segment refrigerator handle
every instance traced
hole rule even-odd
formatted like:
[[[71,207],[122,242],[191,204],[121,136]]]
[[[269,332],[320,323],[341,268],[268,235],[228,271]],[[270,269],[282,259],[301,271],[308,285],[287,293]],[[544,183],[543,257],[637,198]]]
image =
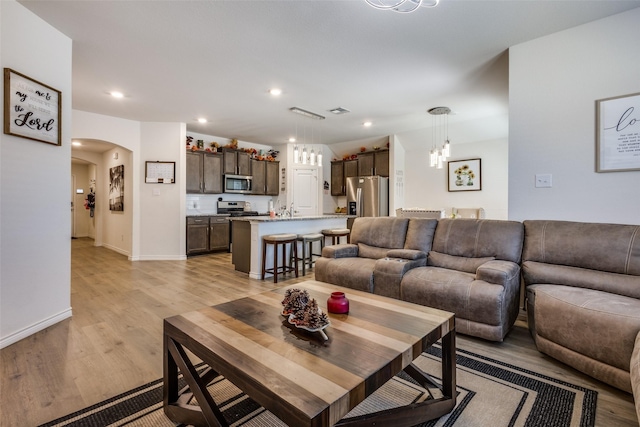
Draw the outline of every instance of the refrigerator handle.
[[[356,216],[361,217],[363,213],[362,210],[362,188],[357,188],[356,193]]]

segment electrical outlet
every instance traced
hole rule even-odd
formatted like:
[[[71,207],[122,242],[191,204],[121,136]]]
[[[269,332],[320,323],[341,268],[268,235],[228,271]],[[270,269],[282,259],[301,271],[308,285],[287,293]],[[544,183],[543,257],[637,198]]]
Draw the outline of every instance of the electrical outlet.
[[[551,188],[552,186],[552,174],[536,174],[535,177],[535,187],[538,188]]]

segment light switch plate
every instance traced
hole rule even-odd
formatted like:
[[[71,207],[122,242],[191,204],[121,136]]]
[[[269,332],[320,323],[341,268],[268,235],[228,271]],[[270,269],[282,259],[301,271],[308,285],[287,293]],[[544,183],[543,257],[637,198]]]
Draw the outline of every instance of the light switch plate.
[[[535,177],[535,187],[538,188],[551,188],[552,186],[552,174],[536,174]]]

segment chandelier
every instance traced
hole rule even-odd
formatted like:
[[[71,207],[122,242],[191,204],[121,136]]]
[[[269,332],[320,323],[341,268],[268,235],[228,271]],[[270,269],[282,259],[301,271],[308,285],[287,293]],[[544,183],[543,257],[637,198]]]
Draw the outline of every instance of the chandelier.
[[[432,148],[430,151],[429,162],[429,166],[441,169],[446,159],[450,157],[450,143],[448,135],[448,116],[451,111],[449,107],[435,107],[428,110],[428,113],[432,115]],[[442,147],[437,145],[436,141],[443,141]]]
[[[401,13],[409,13],[417,10],[420,6],[425,7],[436,7],[439,3],[440,0],[365,0],[369,5],[377,9],[386,10],[390,10]]]
[[[323,161],[322,148],[318,149],[317,155],[312,144],[310,153],[307,151],[306,144],[302,145],[302,150],[299,149],[297,138],[298,129],[296,124],[296,138],[292,138],[295,143],[293,153],[293,159],[296,164],[301,163],[304,165],[309,164],[313,166],[317,163],[318,167],[322,167],[322,159]],[[297,107],[291,107],[290,111],[315,120],[324,120],[325,117],[309,111],[301,109]],[[311,144],[314,143],[314,127],[311,125]],[[306,143],[306,126],[304,126],[304,138]]]

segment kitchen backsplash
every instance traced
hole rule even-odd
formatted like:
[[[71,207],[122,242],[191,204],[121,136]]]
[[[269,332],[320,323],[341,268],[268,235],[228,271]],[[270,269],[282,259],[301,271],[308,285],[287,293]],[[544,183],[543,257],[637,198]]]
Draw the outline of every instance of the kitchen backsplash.
[[[274,209],[278,210],[278,198],[270,196],[261,196],[234,194],[218,194],[214,195],[186,194],[186,206],[187,216],[191,213],[217,213],[217,203],[219,198],[225,201],[245,201],[251,203],[251,211],[256,211],[260,213],[268,213],[269,201],[273,200]]]

